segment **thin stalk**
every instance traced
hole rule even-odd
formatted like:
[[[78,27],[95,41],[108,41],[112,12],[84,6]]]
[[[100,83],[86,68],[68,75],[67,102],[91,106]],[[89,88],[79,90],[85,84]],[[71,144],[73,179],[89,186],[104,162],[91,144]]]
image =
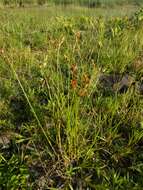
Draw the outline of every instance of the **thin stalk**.
[[[16,72],[13,66],[13,65],[14,64],[9,62],[9,64],[14,74],[15,78],[16,78],[23,93],[27,101],[34,116],[38,124],[38,125],[41,129],[43,133],[51,148],[55,154],[56,156],[56,152],[50,141],[50,140],[45,131],[41,123],[40,122],[40,121],[31,103],[26,93],[25,89],[24,89],[22,84],[17,73]]]

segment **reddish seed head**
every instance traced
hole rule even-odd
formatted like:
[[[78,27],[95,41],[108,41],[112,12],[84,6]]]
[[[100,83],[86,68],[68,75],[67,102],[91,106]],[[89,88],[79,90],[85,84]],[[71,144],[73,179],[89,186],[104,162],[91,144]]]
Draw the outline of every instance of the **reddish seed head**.
[[[71,79],[71,85],[73,89],[76,89],[77,87],[77,80],[73,79],[72,81]]]

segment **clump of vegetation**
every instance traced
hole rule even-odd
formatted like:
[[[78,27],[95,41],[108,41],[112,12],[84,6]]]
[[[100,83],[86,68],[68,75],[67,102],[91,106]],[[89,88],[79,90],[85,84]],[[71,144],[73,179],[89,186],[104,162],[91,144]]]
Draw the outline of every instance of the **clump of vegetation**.
[[[143,185],[142,179],[143,177],[143,120],[142,116],[143,98],[143,31],[143,12],[142,10],[130,17],[105,19],[84,16],[62,17],[51,18],[50,22],[41,18],[37,19],[29,15],[25,18],[21,12],[15,13],[2,12],[0,15],[0,23],[1,27],[0,32],[0,92],[0,114],[0,187],[3,189],[74,189],[114,189],[118,190],[131,189],[142,189]]]
[[[112,6],[110,7],[117,5],[126,5],[128,4],[139,5],[143,4],[143,0],[1,0],[0,2],[1,2],[5,5],[17,5],[21,6],[25,4],[37,4],[41,5],[50,4],[66,5],[79,5],[88,7],[93,8],[99,7]]]

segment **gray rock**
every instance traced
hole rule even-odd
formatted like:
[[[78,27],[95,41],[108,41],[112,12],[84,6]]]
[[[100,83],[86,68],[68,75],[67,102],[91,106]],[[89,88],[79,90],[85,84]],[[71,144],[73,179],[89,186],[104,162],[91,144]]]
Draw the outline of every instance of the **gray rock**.
[[[126,76],[123,76],[122,80],[118,83],[115,85],[114,84],[114,89],[121,93],[123,93],[127,91],[130,86],[131,88],[131,85],[135,82],[134,78],[128,75],[124,75]]]
[[[127,91],[130,86],[134,83],[135,83],[135,81],[133,77],[129,75],[127,75],[123,76],[118,74],[108,75],[104,75],[104,74],[100,76],[99,79],[99,86],[106,91],[109,90],[107,91],[116,92],[123,93]]]

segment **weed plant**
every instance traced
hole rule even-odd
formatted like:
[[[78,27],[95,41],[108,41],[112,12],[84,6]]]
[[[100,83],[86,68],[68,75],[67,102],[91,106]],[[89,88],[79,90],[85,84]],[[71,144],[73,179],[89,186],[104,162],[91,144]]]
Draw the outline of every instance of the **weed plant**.
[[[78,17],[55,17],[50,23],[46,20],[39,20],[29,16],[25,17],[19,14],[19,18],[13,13],[0,14],[0,116],[0,189],[9,190],[25,189],[26,190],[38,189],[89,190],[95,189],[98,190],[122,190],[126,189],[139,190],[143,188],[143,103],[143,29],[143,15],[141,10],[131,17],[117,18],[108,19],[82,16]]]

